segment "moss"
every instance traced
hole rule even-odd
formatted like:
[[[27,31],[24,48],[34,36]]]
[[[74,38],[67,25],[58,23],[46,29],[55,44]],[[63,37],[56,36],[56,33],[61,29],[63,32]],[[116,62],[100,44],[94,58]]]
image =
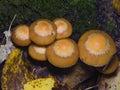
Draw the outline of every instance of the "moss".
[[[15,13],[16,15],[17,13],[17,17],[14,23],[14,27],[17,24],[21,24],[25,23],[29,24],[33,21],[39,18],[46,18],[52,20],[56,18],[62,17],[67,19],[72,23],[74,31],[76,32],[76,31],[80,33],[81,34],[85,32],[86,30],[90,29],[101,28],[99,27],[99,23],[96,19],[97,14],[95,9],[95,4],[94,0],[33,0],[1,0],[0,3],[0,27],[6,30],[8,27],[11,20]]]
[[[105,25],[106,26],[105,29],[107,32],[112,32],[110,31],[114,30],[115,26],[115,22],[111,21],[107,21]]]

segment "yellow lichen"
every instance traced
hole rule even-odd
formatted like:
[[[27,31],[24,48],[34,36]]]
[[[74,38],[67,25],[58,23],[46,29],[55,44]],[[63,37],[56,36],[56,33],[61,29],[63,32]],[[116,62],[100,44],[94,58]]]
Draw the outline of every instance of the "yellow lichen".
[[[12,50],[7,59],[4,66],[2,71],[1,84],[2,90],[19,90],[23,89],[23,85],[27,82],[31,80],[33,80],[33,75],[31,71],[29,71],[30,67],[29,69],[27,68],[25,63],[27,63],[27,65],[29,65],[31,64],[26,61],[28,60],[24,61],[26,60],[23,60],[22,55],[22,51],[19,49],[16,48]]]

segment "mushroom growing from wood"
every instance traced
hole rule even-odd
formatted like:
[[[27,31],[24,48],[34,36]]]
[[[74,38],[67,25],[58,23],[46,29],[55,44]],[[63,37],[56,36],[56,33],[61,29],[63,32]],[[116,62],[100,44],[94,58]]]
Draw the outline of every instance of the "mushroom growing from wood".
[[[94,66],[96,67],[100,67],[106,65],[109,61],[112,56],[116,53],[116,47],[114,42],[110,35],[109,35],[103,31],[99,30],[90,30],[88,31],[81,36],[78,42],[79,51],[79,55],[81,60],[88,65]]]
[[[67,68],[72,66],[75,65],[78,60],[79,50],[78,52],[78,47],[74,40],[70,39],[66,38],[68,39],[62,39],[58,40],[49,46],[48,46],[46,51],[48,60],[51,64],[57,67],[62,68]]]
[[[50,21],[51,20],[44,19],[39,19],[41,20],[34,21],[30,26],[30,37],[33,42],[39,45],[46,45],[50,44],[55,40],[56,36],[56,26],[54,25],[55,24]]]
[[[31,42],[29,35],[29,27],[26,25],[19,25],[15,27],[11,33],[12,33],[12,37],[11,35],[12,40],[16,45],[21,46],[28,46]]]
[[[31,57],[36,60],[41,61],[46,61],[47,60],[46,53],[46,47],[44,46],[39,46],[35,44],[31,44],[28,48],[28,52]]]
[[[57,18],[53,21],[54,23],[57,27],[57,34],[56,39],[60,39],[67,38],[70,36],[71,36],[72,32],[72,27],[71,23],[67,20],[63,18]]]

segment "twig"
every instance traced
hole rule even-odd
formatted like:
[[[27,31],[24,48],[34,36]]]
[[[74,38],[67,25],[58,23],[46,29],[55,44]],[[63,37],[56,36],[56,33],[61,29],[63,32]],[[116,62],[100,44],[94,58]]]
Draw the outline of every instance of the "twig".
[[[96,86],[92,86],[85,89],[83,90],[88,90],[98,87],[98,85],[94,85]]]
[[[0,63],[1,63],[6,60],[6,58],[10,53],[12,48],[13,49],[14,48],[13,44],[10,39],[11,33],[11,31],[10,30],[14,20],[15,20],[16,15],[15,14],[9,26],[9,29],[8,30],[3,32],[4,33],[6,38],[2,38],[7,40],[6,41],[5,45],[2,45],[0,48]]]
[[[9,29],[8,30],[10,31],[12,25],[16,17],[16,14],[15,14],[9,26]]]
[[[16,14],[15,14],[11,22],[10,23],[9,28],[7,32],[8,33],[4,32],[6,37],[6,42],[10,41],[9,40],[10,34],[11,36],[11,30],[10,32],[11,28],[11,27],[16,17]]]

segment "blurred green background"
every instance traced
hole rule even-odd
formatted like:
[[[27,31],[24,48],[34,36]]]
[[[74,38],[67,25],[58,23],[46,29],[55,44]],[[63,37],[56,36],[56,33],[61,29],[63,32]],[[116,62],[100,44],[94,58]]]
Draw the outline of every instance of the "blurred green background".
[[[17,15],[17,16],[13,24],[13,27],[20,24],[25,24],[30,25],[33,21],[41,18],[45,18],[48,19],[53,20],[56,18],[60,18],[60,17],[68,19],[72,24],[73,26],[73,30],[74,32],[78,32],[80,35],[84,33],[86,31],[90,29],[101,29],[101,25],[99,20],[96,6],[95,1],[96,0],[0,0],[0,30],[2,31],[7,30],[11,21],[15,14]],[[106,20],[107,21],[105,24],[105,29],[109,31],[113,30],[114,27],[114,23],[110,21]],[[104,19],[107,19],[105,16]]]

